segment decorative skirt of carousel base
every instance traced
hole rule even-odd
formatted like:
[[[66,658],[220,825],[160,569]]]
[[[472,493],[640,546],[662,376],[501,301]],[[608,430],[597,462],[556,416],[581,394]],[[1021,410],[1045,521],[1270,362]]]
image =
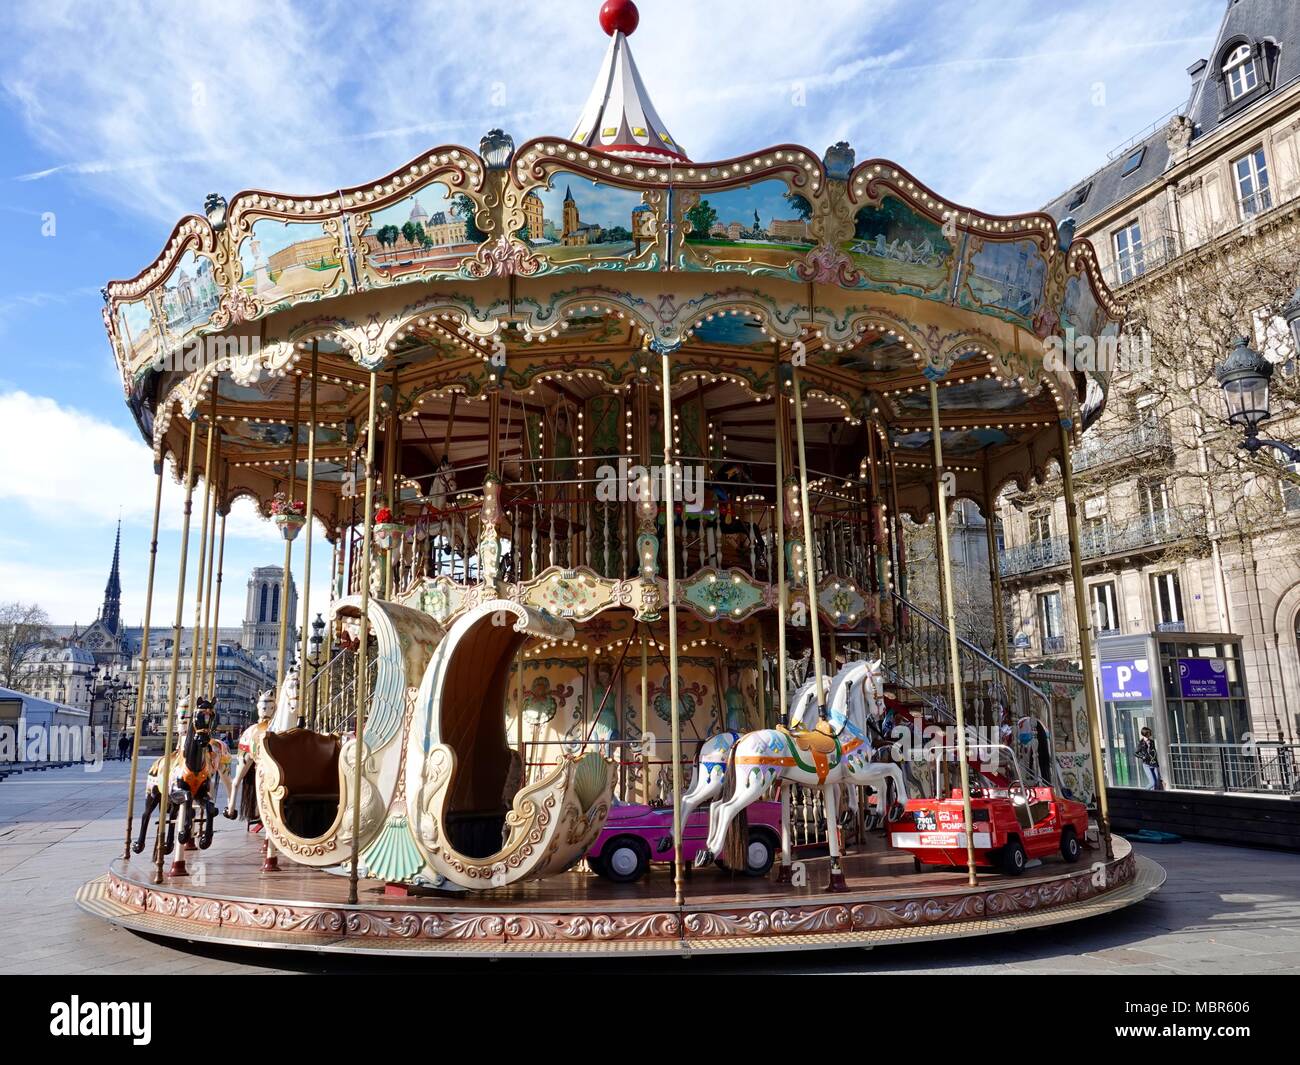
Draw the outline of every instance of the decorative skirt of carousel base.
[[[542,879],[481,891],[447,893],[395,887],[373,879],[362,880],[358,904],[349,905],[347,876],[283,864],[281,872],[262,873],[263,836],[227,830],[190,867],[190,876],[152,884],[150,862],[115,860],[106,875],[84,885],[77,898],[83,908],[129,929],[191,941],[335,952],[494,956],[518,955],[719,953],[872,946],[974,936],[1065,923],[1117,910],[1139,902],[1162,886],[1165,871],[1115,836],[1113,861],[1101,861],[1099,850],[1077,865],[1051,859],[1015,878],[982,873],[978,887],[968,887],[964,870],[915,872],[910,854],[890,849],[882,835],[844,857],[848,893],[825,894],[827,858],[804,858],[805,887],[713,869],[690,872],[684,907],[675,907],[671,865],[657,865],[639,882],[620,885],[576,867]]]

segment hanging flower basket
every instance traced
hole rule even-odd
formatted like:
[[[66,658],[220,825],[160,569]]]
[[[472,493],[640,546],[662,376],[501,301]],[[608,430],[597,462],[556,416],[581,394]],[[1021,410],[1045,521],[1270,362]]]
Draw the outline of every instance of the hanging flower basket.
[[[293,541],[306,523],[305,503],[300,500],[291,500],[284,492],[277,492],[270,502],[270,516],[286,541]]]
[[[406,524],[396,519],[391,510],[387,506],[379,508],[376,512],[373,527],[373,532],[376,544],[383,550],[389,550],[398,542],[408,529]]]

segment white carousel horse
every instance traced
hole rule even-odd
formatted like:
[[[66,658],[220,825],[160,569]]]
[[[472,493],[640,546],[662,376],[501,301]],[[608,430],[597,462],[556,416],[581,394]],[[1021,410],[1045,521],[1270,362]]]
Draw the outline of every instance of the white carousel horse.
[[[298,720],[299,690],[299,665],[295,662],[290,666],[280,687],[274,713],[269,726],[269,731],[284,732],[297,726]]]
[[[135,853],[143,852],[149,822],[155,809],[161,805],[163,781],[168,788],[169,816],[162,853],[170,853],[175,841],[176,820],[180,820],[179,840],[182,845],[191,844],[195,802],[203,806],[203,826],[198,842],[199,849],[206,849],[212,841],[218,789],[223,782],[230,791],[229,756],[226,744],[212,735],[215,716],[211,708],[200,705],[192,720],[187,697],[183,697],[177,708],[179,737],[176,750],[159,757],[149,769],[146,780],[146,792],[138,836],[132,847]]]
[[[724,850],[728,830],[737,814],[779,782],[800,784],[822,788],[827,826],[838,826],[839,785],[871,786],[887,805],[891,786],[895,796],[904,794],[904,778],[897,764],[869,761],[873,752],[868,734],[866,698],[850,698],[854,681],[846,676],[827,703],[827,719],[808,730],[763,729],[742,736],[733,749],[728,775],[735,783],[734,793],[714,807],[707,844],[696,860],[696,866],[706,865]],[[838,830],[827,832],[831,860],[831,888],[843,889]],[[790,859],[788,820],[789,788],[782,788],[782,862],[788,867]],[[867,693],[873,693],[874,685],[866,676],[879,672],[879,662],[858,662],[849,672],[867,685]]]
[[[733,730],[727,730],[712,735],[700,746],[687,791],[683,796],[681,819],[684,826],[692,813],[706,803],[716,799],[722,792],[727,762],[731,751],[743,733]],[[797,690],[791,702],[791,718],[795,721],[795,714],[803,714],[802,706],[813,698],[814,681],[808,679]]]
[[[259,720],[245,729],[239,737],[236,754],[236,767],[228,788],[228,804],[224,813],[227,818],[234,819],[242,814],[246,822],[258,821],[255,778],[255,767],[264,735],[269,729],[274,706],[274,692],[269,688],[259,696],[257,706]]]

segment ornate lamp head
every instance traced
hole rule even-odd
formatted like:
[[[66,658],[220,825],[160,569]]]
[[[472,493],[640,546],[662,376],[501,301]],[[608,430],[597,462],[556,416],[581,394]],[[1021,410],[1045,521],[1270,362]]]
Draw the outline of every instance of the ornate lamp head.
[[[1260,423],[1269,417],[1269,384],[1273,371],[1273,365],[1259,353],[1250,348],[1247,337],[1239,337],[1227,358],[1216,370],[1216,376],[1223,389],[1230,423],[1246,430],[1249,435],[1255,433]]]

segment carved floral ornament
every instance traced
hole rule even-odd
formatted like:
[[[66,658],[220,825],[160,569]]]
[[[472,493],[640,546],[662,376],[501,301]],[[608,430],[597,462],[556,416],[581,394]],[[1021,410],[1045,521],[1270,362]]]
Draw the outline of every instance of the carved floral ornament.
[[[357,906],[272,900],[251,901],[140,883],[125,873],[111,872],[103,889],[111,901],[135,914],[178,919],[195,924],[274,934],[285,939],[320,940],[325,937],[456,944],[483,943],[652,944],[666,941],[717,940],[917,930],[985,919],[1005,919],[1103,899],[1138,880],[1138,864],[1131,852],[1105,865],[1104,878],[1093,867],[1040,883],[992,887],[976,891],[921,897],[840,898],[835,901],[786,899],[743,907],[690,906],[686,911],[624,906],[617,910],[568,913],[533,909],[478,911],[466,906],[416,907]]]

